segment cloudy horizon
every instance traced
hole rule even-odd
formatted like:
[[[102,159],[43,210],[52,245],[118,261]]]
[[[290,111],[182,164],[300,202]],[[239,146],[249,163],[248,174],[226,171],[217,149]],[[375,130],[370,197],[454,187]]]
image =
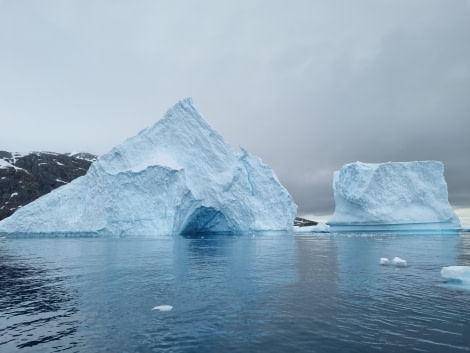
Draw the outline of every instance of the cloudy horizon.
[[[299,205],[299,214],[330,215],[334,209],[332,173],[346,163],[427,160],[439,160],[444,163],[450,203],[457,209],[470,209],[470,137],[470,40],[470,0],[367,1],[257,1],[226,2],[214,1],[176,1],[170,3],[149,1],[55,1],[45,2],[0,0],[0,117],[0,150],[14,151],[45,150],[60,152],[80,151],[101,154],[154,123],[177,101],[190,96],[202,115],[232,146],[245,148],[271,166]]]

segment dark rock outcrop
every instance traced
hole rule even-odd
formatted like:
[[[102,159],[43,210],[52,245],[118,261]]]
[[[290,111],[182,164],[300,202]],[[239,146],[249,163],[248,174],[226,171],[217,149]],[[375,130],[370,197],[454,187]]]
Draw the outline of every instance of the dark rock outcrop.
[[[315,226],[319,223],[315,221],[314,221],[299,217],[296,217],[294,221],[294,226],[302,227],[309,226]]]
[[[34,152],[24,155],[4,151],[0,151],[0,220],[10,216],[19,208],[33,201],[39,197],[59,187],[68,183],[74,179],[83,175],[87,172],[92,162],[98,157],[89,153],[64,154],[49,152]]]

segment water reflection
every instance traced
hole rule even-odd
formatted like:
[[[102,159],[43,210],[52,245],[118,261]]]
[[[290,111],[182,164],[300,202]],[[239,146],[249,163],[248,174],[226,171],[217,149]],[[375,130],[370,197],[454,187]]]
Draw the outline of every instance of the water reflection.
[[[241,352],[253,351],[253,347],[261,347],[265,339],[271,339],[272,325],[283,313],[279,304],[286,303],[289,285],[298,280],[298,275],[295,271],[295,259],[294,243],[292,237],[239,236],[241,237],[205,237],[201,239],[175,239],[174,250],[174,265],[176,273],[177,294],[174,298],[175,308],[179,313],[176,324],[179,332],[177,339],[197,346],[199,351],[210,352],[218,352],[222,351]],[[273,351],[271,342],[269,351]]]
[[[60,276],[45,267],[31,266],[20,257],[9,254],[5,249],[0,249],[0,306],[2,313],[0,321],[0,350],[6,352],[12,352],[18,349],[30,349],[35,352],[52,352],[70,348],[76,345],[73,341],[73,336],[77,330],[78,322],[74,319],[74,315],[77,311],[77,300],[66,284],[67,279]]]
[[[458,258],[458,265],[466,266],[470,266],[470,232],[464,232],[466,233],[461,233],[460,240],[459,249],[460,247],[460,255]]]
[[[335,317],[338,301],[336,296],[338,283],[338,268],[336,250],[336,246],[331,240],[329,235],[310,235],[306,236],[297,236],[293,239],[295,243],[294,256],[290,258],[297,276],[292,278],[296,279],[282,290],[283,297],[281,301],[275,300],[274,305],[278,315],[274,316],[267,326],[266,331],[270,333],[260,344],[261,347],[271,347],[272,351],[283,352],[287,351],[310,352],[341,351],[337,344],[337,324]]]

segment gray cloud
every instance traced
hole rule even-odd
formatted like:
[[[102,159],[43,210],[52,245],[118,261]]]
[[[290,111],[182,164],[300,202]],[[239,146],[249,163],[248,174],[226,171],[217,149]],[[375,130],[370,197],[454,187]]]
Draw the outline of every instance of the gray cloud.
[[[470,165],[468,132],[470,128],[470,41],[470,4],[465,0],[371,1],[249,1],[245,2],[193,1],[156,2],[152,1],[81,1],[64,2],[0,1],[0,83],[1,149],[12,150],[42,149],[60,151],[83,150],[100,154],[158,120],[170,106],[183,97],[192,96],[202,115],[234,146],[243,146],[272,166],[298,203],[300,212],[328,213],[333,211],[332,173],[344,164],[358,160],[372,162],[435,159],[445,162],[450,201],[457,206],[470,208]]]

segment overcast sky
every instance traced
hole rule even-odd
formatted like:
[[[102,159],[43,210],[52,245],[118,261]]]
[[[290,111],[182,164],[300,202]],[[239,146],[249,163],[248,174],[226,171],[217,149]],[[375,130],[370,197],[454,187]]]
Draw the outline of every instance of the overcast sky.
[[[444,161],[450,201],[454,207],[470,207],[470,0],[332,0],[168,1],[66,0],[32,1],[0,0],[0,150],[15,151],[46,150],[59,152],[82,151],[100,154],[154,123],[178,100],[190,96],[205,119],[235,147],[242,146],[271,166],[295,199],[301,214],[328,214],[333,212],[332,174],[344,164],[355,161],[378,162],[434,159]]]

